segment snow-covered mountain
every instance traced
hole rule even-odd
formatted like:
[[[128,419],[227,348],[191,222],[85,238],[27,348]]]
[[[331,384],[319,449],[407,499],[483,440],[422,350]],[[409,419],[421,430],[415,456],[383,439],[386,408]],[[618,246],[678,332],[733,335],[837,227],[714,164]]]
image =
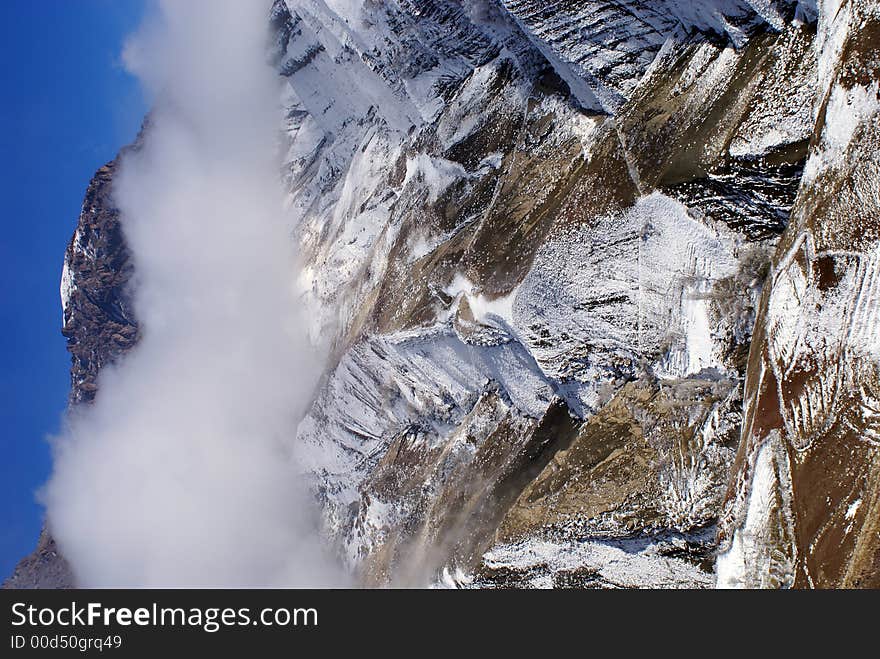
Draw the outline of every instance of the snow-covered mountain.
[[[295,443],[321,506],[328,540],[363,584],[374,585],[644,587],[880,585],[880,461],[877,249],[880,242],[880,64],[880,6],[872,0],[620,0],[389,0],[276,0],[270,17],[273,61],[284,80],[283,171],[289,217],[304,261],[298,285],[311,322],[311,338],[328,349],[332,361]],[[62,286],[65,328],[73,358],[71,403],[88,405],[99,368],[138,340],[124,287],[131,274],[110,193],[113,165],[96,175],[67,255]],[[59,559],[48,535],[42,549],[19,568],[9,584],[59,583]]]

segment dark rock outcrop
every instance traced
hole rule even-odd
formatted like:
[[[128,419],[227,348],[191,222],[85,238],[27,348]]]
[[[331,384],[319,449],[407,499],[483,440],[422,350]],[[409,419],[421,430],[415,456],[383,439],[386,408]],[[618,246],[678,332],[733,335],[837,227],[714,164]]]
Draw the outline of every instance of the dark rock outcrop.
[[[114,361],[137,342],[138,329],[133,312],[128,288],[133,272],[133,267],[120,224],[120,215],[112,197],[113,173],[120,163],[118,158],[97,172],[89,185],[78,224],[65,255],[64,273],[62,278],[63,316],[62,334],[67,338],[67,346],[72,358],[70,404],[90,403],[97,390],[97,378],[103,366]]]

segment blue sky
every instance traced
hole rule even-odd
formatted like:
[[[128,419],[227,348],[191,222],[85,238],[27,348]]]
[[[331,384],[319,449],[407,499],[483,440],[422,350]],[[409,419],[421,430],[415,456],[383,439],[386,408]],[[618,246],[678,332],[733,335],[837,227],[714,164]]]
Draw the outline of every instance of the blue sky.
[[[119,148],[133,139],[146,110],[135,81],[123,71],[118,61],[125,38],[136,28],[144,9],[144,0],[2,0],[0,8],[3,99],[0,108],[2,215],[0,307],[0,344],[4,353],[0,374],[0,428],[2,432],[0,462],[0,581],[8,577],[17,560],[34,548],[43,514],[34,497],[36,489],[48,478],[51,464],[46,436],[57,431],[67,398],[69,360],[60,331],[59,281],[65,247],[75,227],[85,189],[94,171],[113,157]]]

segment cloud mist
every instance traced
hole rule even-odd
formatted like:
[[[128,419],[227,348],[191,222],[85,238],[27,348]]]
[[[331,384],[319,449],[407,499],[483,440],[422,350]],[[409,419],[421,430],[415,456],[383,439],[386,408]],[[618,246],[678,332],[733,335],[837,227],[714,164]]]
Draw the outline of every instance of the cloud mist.
[[[277,75],[266,63],[268,2],[251,0],[162,0],[153,16],[125,48],[125,66],[139,78],[155,104],[142,146],[125,154],[113,190],[135,266],[134,304],[142,335],[140,343],[116,365],[102,371],[95,404],[71,410],[65,434],[56,443],[54,473],[43,493],[50,528],[81,586],[314,586],[339,584],[340,575],[325,555],[292,455],[296,424],[314,390],[321,367],[306,340],[293,291],[295,275],[294,247],[283,211],[276,150],[280,115]]]

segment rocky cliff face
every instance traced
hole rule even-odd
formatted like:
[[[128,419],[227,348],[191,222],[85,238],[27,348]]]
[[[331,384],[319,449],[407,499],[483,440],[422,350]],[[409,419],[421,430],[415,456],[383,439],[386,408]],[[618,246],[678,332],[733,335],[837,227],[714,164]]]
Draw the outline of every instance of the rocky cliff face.
[[[723,552],[719,559],[719,581],[727,586],[880,587],[880,441],[878,383],[878,242],[880,226],[880,129],[880,12],[874,3],[824,3],[820,7],[818,40],[822,43],[815,125],[808,159],[788,229],[777,249],[761,305],[749,361],[743,434],[722,528]]]
[[[284,166],[290,216],[303,257],[301,289],[316,342],[325,342],[333,355],[323,385],[298,431],[297,445],[323,512],[327,536],[364,584],[505,587],[704,587],[719,581],[722,585],[871,585],[878,577],[876,341],[878,326],[872,260],[878,237],[877,52],[875,3],[720,0],[648,2],[408,1],[354,3],[278,0],[272,9],[273,59],[285,81]],[[67,258],[65,320],[74,361],[72,403],[87,402],[97,369],[137,339],[137,328],[125,304],[126,260],[111,202],[106,197],[96,212],[84,213]]]

